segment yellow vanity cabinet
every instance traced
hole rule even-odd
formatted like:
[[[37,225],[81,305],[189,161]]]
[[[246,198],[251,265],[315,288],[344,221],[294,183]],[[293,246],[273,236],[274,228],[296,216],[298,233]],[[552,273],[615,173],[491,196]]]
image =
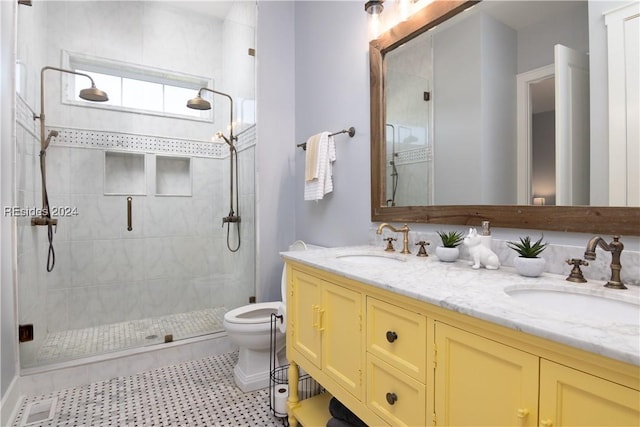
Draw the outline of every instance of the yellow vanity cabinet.
[[[348,391],[357,400],[363,400],[364,338],[362,328],[364,304],[364,297],[360,292],[344,287],[302,270],[291,269],[288,314],[288,337],[295,351],[344,390]],[[306,365],[302,367],[312,373],[313,369]],[[293,360],[300,360],[295,355]],[[292,355],[288,354],[290,361]]]
[[[435,322],[435,357],[434,412],[437,425],[454,426],[537,426],[539,357],[440,322]]]
[[[293,303],[291,313],[293,347],[318,368],[357,398],[362,400],[363,388],[362,384],[363,362],[362,358],[363,346],[362,322],[363,316],[363,298],[361,293],[335,284],[318,277],[299,270],[292,270],[291,297]]]
[[[328,409],[329,393],[300,402],[297,393],[298,365],[370,426],[585,426],[640,426],[640,367],[453,311],[303,264],[287,261],[287,356],[291,364],[289,375],[289,422],[294,427],[299,420],[304,426],[324,426],[329,417]]]
[[[640,396],[638,391],[584,372],[543,359],[540,366],[540,427],[570,426],[640,426]]]

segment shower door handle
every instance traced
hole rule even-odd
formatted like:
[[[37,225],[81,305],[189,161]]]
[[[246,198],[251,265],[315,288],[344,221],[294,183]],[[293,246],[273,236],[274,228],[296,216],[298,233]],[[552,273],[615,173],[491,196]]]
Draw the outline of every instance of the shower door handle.
[[[127,228],[128,232],[133,230],[132,225],[132,197],[127,197]]]

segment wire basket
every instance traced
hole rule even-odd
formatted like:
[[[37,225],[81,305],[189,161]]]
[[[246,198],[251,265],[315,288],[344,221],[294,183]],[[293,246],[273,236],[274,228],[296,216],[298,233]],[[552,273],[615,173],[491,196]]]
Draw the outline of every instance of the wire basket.
[[[289,365],[277,366],[276,335],[278,322],[283,321],[283,316],[275,314],[271,314],[270,347],[270,353],[271,357],[270,366],[269,397],[269,406],[271,411],[275,416],[286,420],[287,415],[286,409],[280,408],[277,410],[275,401],[276,395],[279,386],[288,386],[288,371]],[[307,399],[325,391],[310,375],[300,371],[298,386],[298,395],[300,400]]]

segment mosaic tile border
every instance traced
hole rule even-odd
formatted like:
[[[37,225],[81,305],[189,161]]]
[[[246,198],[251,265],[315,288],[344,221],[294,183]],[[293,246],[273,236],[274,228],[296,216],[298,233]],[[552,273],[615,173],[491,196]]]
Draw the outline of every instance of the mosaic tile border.
[[[433,151],[431,147],[422,147],[420,148],[397,152],[395,158],[395,162],[396,166],[414,163],[425,162],[429,162],[433,161]],[[387,165],[392,161],[392,155],[387,155]]]
[[[229,151],[226,144],[175,138],[168,138],[155,136],[105,131],[47,126],[47,130],[58,130],[58,136],[55,140],[55,145],[69,147],[139,152],[161,154],[171,154],[221,159],[229,156]],[[21,97],[17,95],[16,112],[16,121],[35,136],[39,125],[33,118],[33,111]],[[240,132],[236,146],[239,151],[254,145],[256,141],[256,124]]]

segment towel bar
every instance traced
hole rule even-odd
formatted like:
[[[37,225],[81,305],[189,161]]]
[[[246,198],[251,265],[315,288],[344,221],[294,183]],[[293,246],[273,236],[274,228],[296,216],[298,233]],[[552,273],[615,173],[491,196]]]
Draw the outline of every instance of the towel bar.
[[[329,136],[334,136],[345,133],[348,133],[349,136],[352,137],[355,135],[356,131],[354,127],[349,127],[348,129],[344,129],[330,134]],[[298,144],[297,143],[297,147],[302,147],[304,151],[305,149],[306,151],[306,142]]]

